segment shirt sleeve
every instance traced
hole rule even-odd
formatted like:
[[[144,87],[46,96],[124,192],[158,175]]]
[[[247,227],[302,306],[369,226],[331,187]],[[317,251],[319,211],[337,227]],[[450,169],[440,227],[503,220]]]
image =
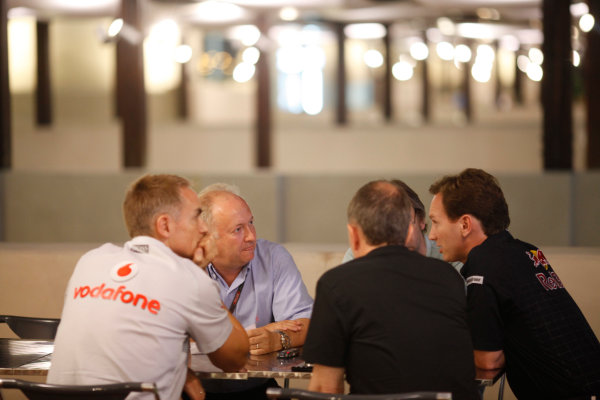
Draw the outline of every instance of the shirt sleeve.
[[[351,248],[348,248],[343,257],[342,262],[343,263],[345,263],[354,259],[353,253]]]
[[[344,367],[345,352],[346,346],[347,336],[346,332],[339,308],[335,300],[335,291],[322,277],[317,284],[316,298],[314,308],[305,343],[303,349],[303,357],[307,363],[319,364],[332,367]]]
[[[188,323],[189,331],[190,336],[196,341],[199,350],[203,353],[207,354],[215,351],[223,345],[229,336],[233,328],[226,311],[223,307],[216,284],[199,268],[194,266],[198,271],[193,271],[194,277],[193,282],[195,283],[189,293],[190,297],[188,302],[184,305],[183,314]]]
[[[275,276],[273,301],[272,310],[274,321],[289,320],[293,320],[301,318],[310,318],[312,313],[313,301],[309,294],[303,281],[300,273],[290,253],[282,246],[279,245],[273,249],[272,260],[276,271]]]
[[[496,294],[492,287],[487,284],[484,277],[477,277],[481,279],[470,279],[467,277],[468,286],[467,289],[467,318],[475,350],[490,351],[495,351],[502,350],[504,345],[503,334],[503,325],[499,310],[498,301]],[[472,282],[475,280],[477,283]]]

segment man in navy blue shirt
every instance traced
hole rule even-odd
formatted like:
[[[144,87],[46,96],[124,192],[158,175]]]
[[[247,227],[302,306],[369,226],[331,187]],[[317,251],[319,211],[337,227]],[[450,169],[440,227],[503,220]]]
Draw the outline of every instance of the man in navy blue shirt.
[[[444,259],[449,262],[458,261],[465,263],[461,272],[467,284],[467,315],[474,346],[475,365],[482,369],[505,368],[508,381],[513,392],[520,399],[536,399],[543,398],[560,399],[596,395],[600,394],[600,344],[580,310],[540,249],[535,246],[516,239],[507,231],[510,221],[507,204],[497,180],[491,175],[480,169],[467,169],[457,175],[444,177],[429,187],[433,197],[430,208],[432,225],[429,237],[437,243]]]

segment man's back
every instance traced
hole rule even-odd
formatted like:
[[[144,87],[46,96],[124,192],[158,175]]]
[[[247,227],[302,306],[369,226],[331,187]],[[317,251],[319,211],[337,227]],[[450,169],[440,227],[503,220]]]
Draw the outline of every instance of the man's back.
[[[331,366],[345,367],[347,379],[353,393],[394,393],[423,390],[451,391],[456,399],[477,399],[473,360],[473,351],[465,315],[464,283],[449,264],[422,256],[401,246],[386,246],[373,250],[368,254],[329,271],[319,280],[314,310],[304,352],[305,359],[313,363]]]
[[[232,329],[226,312],[222,307],[216,288],[208,276],[189,260],[176,255],[162,243],[152,238],[140,236],[127,243],[125,248],[107,244],[84,255],[78,264],[68,285],[62,317],[55,343],[55,350],[47,382],[73,384],[108,383],[124,381],[156,381],[162,399],[178,399],[185,379],[188,353],[188,333],[196,340],[201,351],[207,353],[213,352],[225,342]]]
[[[469,321],[472,327],[475,349],[487,351],[503,350],[505,354],[507,377],[512,390],[518,398],[538,398],[542,397],[561,398],[600,392],[600,344],[581,312],[540,250],[533,246],[515,239],[506,231],[487,238],[485,242],[471,251],[462,272],[468,283]]]

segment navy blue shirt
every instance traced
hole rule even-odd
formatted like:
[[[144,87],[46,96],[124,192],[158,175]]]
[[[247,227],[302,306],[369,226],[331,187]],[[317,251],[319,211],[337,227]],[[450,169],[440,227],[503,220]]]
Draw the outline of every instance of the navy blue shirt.
[[[489,237],[480,245],[472,249],[461,272],[467,282],[467,314],[475,349],[486,351],[504,350],[506,374],[512,391],[519,399],[566,398],[600,393],[600,344],[579,308],[567,291],[541,250],[530,244],[514,239],[507,230]]]

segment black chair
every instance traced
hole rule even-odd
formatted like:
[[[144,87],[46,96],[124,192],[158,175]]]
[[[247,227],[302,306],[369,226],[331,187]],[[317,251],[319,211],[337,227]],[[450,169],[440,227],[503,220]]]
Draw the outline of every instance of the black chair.
[[[443,392],[429,392],[425,391],[417,392],[411,392],[395,394],[376,394],[372,395],[352,394],[334,394],[315,392],[301,389],[283,388],[268,388],[266,392],[268,398],[273,399],[287,399],[310,400],[397,400],[420,399],[426,400],[447,399],[452,399],[451,393]]]
[[[501,378],[500,379],[498,395],[498,400],[503,400],[503,396],[504,390],[505,380],[506,376],[505,373],[503,373]]]
[[[154,383],[127,382],[114,384],[92,385],[60,385],[40,383],[14,379],[0,379],[0,388],[19,389],[29,400],[84,400],[88,399],[107,400],[120,400],[125,399],[131,392],[146,392],[153,393],[155,400],[160,400],[157,389]]]
[[[17,316],[5,315],[0,315],[0,323],[4,322],[18,336],[22,339],[37,339],[54,340],[60,319],[48,318],[41,318]]]

